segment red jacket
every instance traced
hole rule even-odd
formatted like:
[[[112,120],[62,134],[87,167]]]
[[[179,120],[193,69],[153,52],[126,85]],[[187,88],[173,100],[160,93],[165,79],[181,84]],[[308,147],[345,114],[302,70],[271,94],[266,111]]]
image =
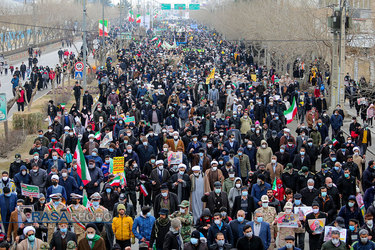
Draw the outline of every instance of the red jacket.
[[[21,90],[20,92],[20,96],[18,100],[17,98],[17,102],[19,103],[21,103],[25,102],[24,94],[25,94],[24,90]]]

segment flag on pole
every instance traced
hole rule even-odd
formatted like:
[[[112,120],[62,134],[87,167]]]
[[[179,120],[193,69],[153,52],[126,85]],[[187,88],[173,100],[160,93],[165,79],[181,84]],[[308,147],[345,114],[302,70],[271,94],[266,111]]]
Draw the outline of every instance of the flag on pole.
[[[129,22],[134,22],[134,16],[133,11],[129,11],[129,20],[128,18]]]
[[[148,196],[148,193],[144,185],[142,184],[140,185],[140,189],[141,193],[145,196],[144,197]]]
[[[87,196],[86,195],[85,193],[83,196],[83,203],[82,201],[83,205],[83,206],[87,207],[86,208],[92,205],[90,201],[89,201]]]
[[[338,142],[335,138],[331,141],[333,142],[333,146],[335,146],[339,143]]]
[[[152,38],[151,41],[152,42],[157,41],[158,40],[158,36],[157,38],[156,36]]]
[[[88,184],[91,180],[91,179],[87,165],[85,159],[81,146],[79,138],[78,141],[75,151],[74,155],[74,159],[76,159],[77,163],[77,172],[82,181],[84,185]]]
[[[104,20],[104,36],[106,36],[107,38],[109,30],[108,27],[108,20]],[[103,20],[99,20],[99,36],[103,36]]]
[[[136,19],[136,23],[141,23],[141,15],[139,14],[137,14]]]
[[[62,103],[60,104],[62,109],[64,110],[64,109],[66,105],[66,103]]]
[[[121,182],[121,176],[117,175],[110,183],[111,186],[120,186]]]
[[[99,141],[101,140],[101,135],[100,131],[99,131],[95,133],[94,138]]]
[[[287,124],[291,123],[296,115],[297,113],[297,107],[296,103],[295,98],[293,98],[293,102],[291,106],[290,106],[288,110],[284,111],[284,115],[287,120]]]
[[[272,190],[276,192],[277,190],[276,178],[275,178],[272,186]]]
[[[213,79],[215,74],[215,67],[214,67],[207,78],[206,79],[206,84],[209,84],[211,79]]]
[[[160,40],[157,46],[158,49],[162,44],[162,42]]]

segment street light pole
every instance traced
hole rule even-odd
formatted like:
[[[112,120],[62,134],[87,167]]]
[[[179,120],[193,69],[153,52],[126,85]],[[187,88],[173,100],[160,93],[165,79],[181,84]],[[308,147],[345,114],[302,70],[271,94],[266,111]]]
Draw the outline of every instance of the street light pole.
[[[339,66],[340,64],[339,72],[338,97],[338,103],[342,105],[344,104],[344,94],[345,88],[344,84],[345,72],[345,59],[346,47],[345,49],[346,43],[346,0],[340,0],[340,10],[341,8],[340,14],[341,18],[340,23],[340,56],[339,61],[340,59]]]
[[[102,56],[102,66],[105,66],[105,25],[104,12],[105,4],[105,0],[102,0],[102,31],[103,29],[102,36],[102,54],[101,52]]]
[[[82,21],[83,39],[83,62],[84,66],[83,71],[83,88],[85,92],[87,85],[87,43],[86,24],[86,0],[83,0],[83,14]],[[102,27],[104,28],[104,26]],[[104,31],[104,29],[102,30]],[[104,22],[103,23],[104,25]]]

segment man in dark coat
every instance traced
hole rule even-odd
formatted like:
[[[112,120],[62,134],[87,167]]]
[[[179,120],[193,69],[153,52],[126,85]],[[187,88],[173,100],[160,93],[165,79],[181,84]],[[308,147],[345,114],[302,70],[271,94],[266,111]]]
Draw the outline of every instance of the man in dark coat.
[[[177,195],[169,191],[168,187],[166,183],[161,184],[161,193],[156,196],[154,203],[154,212],[155,218],[159,213],[162,208],[164,208],[163,206],[169,207],[169,214],[171,214],[176,211],[178,210],[178,206],[179,204]],[[169,204],[167,205],[164,204]]]
[[[309,220],[324,218],[327,220],[327,214],[319,210],[319,205],[316,201],[312,204],[313,212],[306,215],[305,226],[306,230],[309,234],[309,245],[311,250],[316,250],[320,249],[320,240],[321,233],[324,233],[324,226],[320,231],[320,226],[316,226],[315,230],[313,231],[310,226],[309,224]]]
[[[302,196],[302,203],[306,205],[307,206],[311,206],[311,205],[316,197],[317,197],[319,193],[317,189],[314,186],[314,181],[313,179],[309,179],[307,182],[307,187],[303,188],[300,192]]]
[[[168,217],[168,209],[162,208],[159,212],[159,217],[155,222],[152,228],[151,236],[150,241],[150,245],[151,247],[155,241],[156,248],[158,249],[162,249],[163,247],[164,240],[167,233],[168,233],[171,226],[171,222],[169,218]]]
[[[203,197],[200,199],[204,202],[206,202],[206,207],[210,209],[211,214],[213,214],[219,211],[221,207],[226,207],[228,212],[229,210],[230,212],[228,197],[227,193],[222,191],[221,183],[218,181],[214,183],[214,191],[209,192],[205,193]]]
[[[170,230],[165,236],[163,244],[163,249],[169,249],[182,250],[183,248],[183,243],[181,235],[180,235],[179,231],[181,228],[181,222],[179,219],[175,218],[171,220],[171,225]]]
[[[323,212],[327,213],[328,217],[326,224],[328,224],[336,217],[337,211],[336,206],[334,202],[332,197],[327,194],[327,188],[324,186],[320,188],[320,190],[319,195],[315,198],[313,203],[315,203],[315,202],[319,204],[319,210]]]
[[[227,243],[233,246],[233,237],[231,229],[229,225],[223,221],[222,220],[222,215],[219,213],[215,213],[213,218],[214,222],[211,226],[208,231],[207,242],[210,246],[215,243],[214,240],[218,233],[222,233],[224,235],[224,239],[225,243]]]
[[[250,225],[245,225],[243,229],[244,235],[244,237],[243,237],[238,240],[236,248],[239,250],[245,250],[252,249],[263,250],[264,248],[263,242],[262,241],[259,237],[254,235],[252,231],[252,229]]]
[[[74,232],[68,231],[68,223],[64,222],[63,223],[59,223],[59,230],[56,231],[53,235],[52,239],[50,243],[50,248],[52,249],[59,250],[63,250],[67,249],[67,244],[69,241],[73,241],[77,244],[76,236]]]
[[[186,172],[186,165],[184,164],[179,164],[178,168],[179,170],[178,172],[172,175],[169,181],[169,185],[171,189],[171,191],[177,194],[179,203],[184,200],[188,200],[190,199],[191,185],[191,181],[189,176]]]
[[[232,218],[234,218],[239,210],[244,210],[245,212],[245,219],[251,221],[252,219],[252,215],[255,210],[256,205],[255,204],[253,197],[250,195],[249,194],[246,186],[245,186],[241,188],[241,195],[235,197],[235,198],[232,210]]]

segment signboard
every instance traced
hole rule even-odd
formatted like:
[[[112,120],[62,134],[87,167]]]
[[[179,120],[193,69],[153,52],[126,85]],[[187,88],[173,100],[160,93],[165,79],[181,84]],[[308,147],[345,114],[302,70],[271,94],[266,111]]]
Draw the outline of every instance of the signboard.
[[[0,93],[0,121],[2,121],[6,120],[7,116],[7,107],[6,94],[4,93]]]
[[[324,236],[324,240],[325,242],[331,240],[332,238],[332,231],[339,231],[340,233],[340,240],[344,242],[346,242],[346,236],[347,230],[344,228],[339,228],[341,229],[331,226],[326,226],[325,229]]]
[[[110,144],[113,140],[113,137],[112,132],[107,133],[109,134],[105,134],[104,138],[102,139],[100,143],[99,148],[108,148]]]
[[[39,188],[38,186],[23,184],[25,183],[21,183],[21,187],[22,195],[25,196],[36,198],[39,198]]]
[[[161,10],[171,10],[171,4],[163,4],[162,2],[161,6]]]
[[[113,160],[113,174],[122,173],[124,172],[124,157],[122,156],[120,157],[114,157]]]
[[[311,230],[316,234],[320,234],[324,232],[325,223],[326,219],[325,218],[321,218],[319,219],[310,219],[308,220],[308,224]]]
[[[183,157],[182,152],[168,152],[168,163],[171,165],[177,165],[182,163]]]
[[[78,80],[82,80],[83,78],[83,72],[81,71],[75,71],[75,79]]]
[[[276,219],[278,227],[294,228],[298,228],[298,215],[292,213],[290,214],[281,213],[283,214],[279,214],[279,215]]]
[[[128,125],[130,125],[130,123],[136,124],[135,123],[135,117],[133,116],[129,117],[127,117],[124,119],[124,123]]]
[[[307,214],[311,213],[312,211],[313,213],[312,207],[307,206],[305,207],[294,207],[294,213],[297,214],[300,221],[305,219]]]
[[[189,4],[189,10],[199,10],[200,8],[200,4]]]
[[[83,71],[84,67],[84,66],[83,62],[76,62],[75,65],[75,71]]]
[[[177,10],[186,10],[186,4],[174,4],[174,9]]]

